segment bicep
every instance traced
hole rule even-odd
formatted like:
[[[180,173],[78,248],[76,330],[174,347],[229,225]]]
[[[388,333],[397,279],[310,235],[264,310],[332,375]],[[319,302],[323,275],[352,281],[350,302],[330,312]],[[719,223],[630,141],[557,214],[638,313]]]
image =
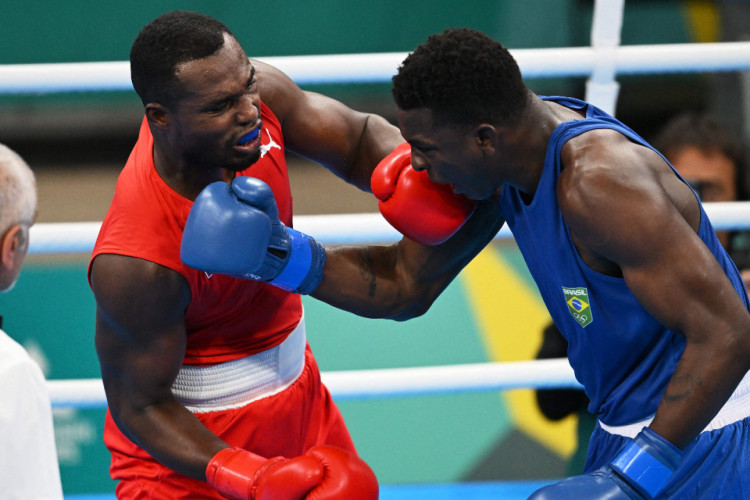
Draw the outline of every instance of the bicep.
[[[640,241],[623,241],[617,259],[628,287],[647,310],[663,324],[671,329],[685,334],[689,340],[698,340],[695,334],[703,335],[730,321],[734,314],[741,311],[741,302],[734,289],[713,255],[699,238],[684,221],[675,220],[674,224],[681,227],[667,227],[662,223],[652,224],[652,230],[644,230]],[[657,234],[658,228],[662,229],[661,235]],[[658,217],[666,215],[653,214]]]
[[[377,163],[403,141],[399,131],[380,116],[358,112],[335,100],[322,95],[310,92],[305,92],[298,108],[285,125],[285,135],[288,139],[289,149],[324,166],[339,177],[366,191],[370,191],[370,177]]]
[[[171,397],[171,385],[181,365],[185,350],[184,312],[189,302],[189,291],[184,278],[174,271],[144,260],[116,255],[105,254],[96,257],[92,267],[91,282],[97,304],[95,341],[107,397],[113,411],[142,408]]]
[[[369,190],[369,181],[371,173],[378,161],[391,152],[403,139],[398,129],[379,116],[354,110],[341,102],[321,94],[300,89],[295,83],[280,71],[268,65],[257,64],[263,75],[261,96],[277,116],[282,124],[286,147],[297,154],[321,164],[340,177],[364,190]]]

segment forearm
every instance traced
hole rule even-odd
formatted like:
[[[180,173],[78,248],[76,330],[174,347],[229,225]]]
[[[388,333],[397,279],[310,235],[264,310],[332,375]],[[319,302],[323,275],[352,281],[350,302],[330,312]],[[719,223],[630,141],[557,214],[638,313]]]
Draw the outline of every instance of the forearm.
[[[195,416],[176,401],[172,400],[139,408],[132,406],[115,411],[110,407],[113,418],[122,432],[130,439],[147,452],[163,465],[181,474],[199,480],[205,480],[206,467],[210,459],[220,450],[229,446],[200,422]]]
[[[480,202],[474,213],[459,231],[447,241],[437,246],[427,246],[405,239],[392,246],[336,247],[327,249],[327,259],[321,283],[312,295],[329,304],[365,317],[388,318],[399,320],[406,320],[423,314],[463,268],[492,240],[504,222],[497,204],[493,199]]]
[[[665,391],[654,419],[650,427],[664,438],[683,449],[705,428],[726,402],[740,381],[750,368],[750,348],[747,342],[714,342],[710,344],[688,344]]]
[[[322,281],[312,296],[333,306],[364,317],[375,318],[390,318],[405,315],[407,310],[414,310],[417,302],[424,300],[423,283],[408,274],[401,274],[397,268],[399,259],[399,249],[394,245],[389,247],[367,246],[341,247],[327,247],[327,259]],[[419,316],[419,312],[413,311],[408,317]]]

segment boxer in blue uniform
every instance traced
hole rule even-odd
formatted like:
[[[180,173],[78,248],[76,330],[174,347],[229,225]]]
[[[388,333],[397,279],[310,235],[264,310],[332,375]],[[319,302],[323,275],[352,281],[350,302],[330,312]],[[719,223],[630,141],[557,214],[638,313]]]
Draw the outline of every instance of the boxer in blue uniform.
[[[472,29],[452,29],[431,37],[406,58],[392,82],[400,130],[411,148],[391,155],[410,155],[407,163],[430,182],[451,187],[452,194],[438,198],[448,206],[473,199],[477,208],[465,211],[469,220],[446,238],[417,234],[434,226],[414,221],[431,210],[418,207],[428,187],[403,174],[394,181],[402,202],[387,207],[386,218],[407,237],[390,247],[325,248],[327,259],[297,261],[293,250],[285,249],[282,270],[261,276],[244,264],[249,259],[229,255],[251,253],[272,261],[279,250],[265,243],[280,233],[287,239],[299,237],[279,227],[267,200],[254,201],[251,196],[222,206],[221,210],[246,210],[248,205],[271,216],[273,229],[252,248],[243,245],[221,257],[239,263],[228,271],[273,283],[288,264],[301,281],[314,274],[316,282],[304,292],[361,316],[406,319],[424,312],[458,272],[507,220],[554,321],[568,341],[570,361],[591,402],[589,408],[600,420],[591,439],[585,473],[544,488],[532,495],[535,500],[560,499],[744,498],[750,488],[750,323],[747,295],[737,270],[718,241],[697,196],[664,157],[625,125],[590,104],[571,98],[541,98],[528,89],[512,56],[501,44]],[[202,230],[191,231],[190,245],[200,246]],[[235,225],[224,232],[244,232]],[[265,232],[259,223],[253,231]]]
[[[654,150],[633,131],[597,108],[579,100],[567,98],[541,98],[585,113],[585,119],[567,121],[558,125],[550,137],[543,171],[532,203],[527,205],[521,191],[512,187],[502,190],[501,208],[554,321],[566,335],[569,344],[568,356],[591,401],[590,410],[598,416],[600,422],[592,437],[586,471],[596,471],[610,462],[613,451],[618,451],[651,422],[661,399],[675,371],[686,344],[685,336],[663,325],[649,313],[630,290],[625,279],[615,279],[589,267],[577,252],[547,252],[544,242],[555,241],[563,248],[575,248],[575,242],[558,205],[556,188],[563,166],[561,150],[568,141],[588,131],[604,129],[617,131],[635,143]],[[723,488],[727,475],[721,470],[726,459],[721,453],[712,459],[709,449],[719,446],[735,446],[733,437],[747,435],[747,418],[750,405],[750,378],[745,377],[726,405],[682,455],[679,466],[669,480],[662,494],[666,498],[702,498],[711,491],[703,483],[711,483],[715,477]],[[748,298],[737,269],[720,244],[701,206],[698,235],[714,257],[747,308]],[[586,498],[576,486],[586,486],[587,482],[574,477],[563,484],[539,492],[535,498]],[[725,490],[717,489],[708,497],[727,498]]]

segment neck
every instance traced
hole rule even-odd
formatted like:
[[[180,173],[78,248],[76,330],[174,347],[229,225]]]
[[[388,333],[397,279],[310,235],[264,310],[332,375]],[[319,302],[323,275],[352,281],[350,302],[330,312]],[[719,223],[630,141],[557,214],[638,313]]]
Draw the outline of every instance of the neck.
[[[210,168],[204,168],[190,163],[167,153],[164,148],[161,147],[155,137],[153,153],[153,157],[155,168],[160,177],[169,187],[182,196],[193,201],[197,196],[208,184],[218,181],[230,182],[234,178],[234,174],[224,169]]]
[[[526,107],[517,125],[506,135],[508,152],[501,152],[501,157],[505,155],[514,166],[515,178],[508,182],[529,197],[533,197],[541,177],[550,136],[557,125],[562,121],[550,108],[547,103],[534,94],[530,94]]]

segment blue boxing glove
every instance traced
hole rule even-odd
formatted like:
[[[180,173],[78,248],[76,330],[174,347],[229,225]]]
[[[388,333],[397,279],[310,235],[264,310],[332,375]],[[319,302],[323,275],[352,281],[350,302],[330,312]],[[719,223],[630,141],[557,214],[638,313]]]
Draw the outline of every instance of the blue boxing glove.
[[[528,500],[576,500],[583,499],[633,500],[654,499],[664,487],[681,461],[683,452],[678,448],[647,427],[642,430],[634,439],[625,446],[611,463],[589,474],[569,478],[536,491]]]
[[[311,237],[284,225],[280,220],[273,192],[267,184],[259,179],[244,176],[234,179],[232,183],[216,182],[209,185],[198,195],[189,214],[183,233],[181,247],[181,260],[188,266],[213,274],[223,274],[235,277],[263,281],[288,291],[303,294],[311,293],[321,281],[326,255],[322,245]]]

